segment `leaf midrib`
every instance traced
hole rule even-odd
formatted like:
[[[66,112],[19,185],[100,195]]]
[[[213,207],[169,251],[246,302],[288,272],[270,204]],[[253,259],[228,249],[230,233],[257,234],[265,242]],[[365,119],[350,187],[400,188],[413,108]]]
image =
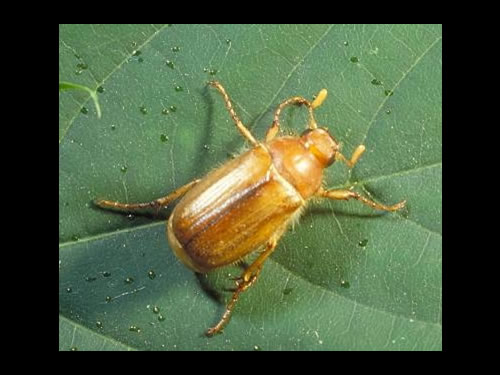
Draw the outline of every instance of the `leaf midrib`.
[[[73,241],[67,241],[59,244],[60,249],[70,246],[76,243],[81,243],[87,241],[92,241],[97,240],[111,236],[131,232],[137,230],[152,228],[158,225],[165,225],[165,219],[160,222],[155,222],[124,229],[120,229],[110,232],[104,232],[96,235],[80,238],[77,242]],[[442,162],[435,163],[423,166],[417,168],[400,171],[391,174],[381,175],[366,179],[357,181],[357,184],[362,185],[387,178],[407,175],[413,172],[441,166]],[[428,232],[442,237],[442,234],[425,227],[411,219],[407,218],[405,220],[412,222],[424,230]],[[344,184],[331,187],[333,188],[340,188],[349,187],[350,183],[346,183]]]

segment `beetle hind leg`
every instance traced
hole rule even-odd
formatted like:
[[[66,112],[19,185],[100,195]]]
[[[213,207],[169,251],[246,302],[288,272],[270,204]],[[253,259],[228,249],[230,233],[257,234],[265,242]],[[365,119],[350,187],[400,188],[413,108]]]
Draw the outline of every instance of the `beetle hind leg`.
[[[154,200],[150,202],[129,204],[130,203],[122,203],[114,201],[99,199],[94,201],[94,204],[101,208],[118,210],[126,212],[131,212],[140,211],[144,209],[152,208],[156,210],[156,213],[158,213],[159,209],[166,206],[176,199],[185,194],[189,190],[197,183],[201,180],[197,179],[179,188],[168,195],[164,197]]]
[[[350,159],[347,159],[344,155],[339,152],[338,151],[334,159],[344,162],[349,168],[353,168],[360,158],[363,153],[365,152],[366,148],[365,146],[361,144],[355,150],[352,155]]]
[[[278,242],[277,238],[273,238],[268,241],[265,249],[257,258],[243,273],[236,281],[237,286],[229,302],[223,315],[217,324],[206,331],[206,335],[210,337],[217,333],[219,333],[229,321],[232,312],[236,303],[239,298],[240,294],[253,285],[257,279],[261,271],[263,264],[276,247]]]

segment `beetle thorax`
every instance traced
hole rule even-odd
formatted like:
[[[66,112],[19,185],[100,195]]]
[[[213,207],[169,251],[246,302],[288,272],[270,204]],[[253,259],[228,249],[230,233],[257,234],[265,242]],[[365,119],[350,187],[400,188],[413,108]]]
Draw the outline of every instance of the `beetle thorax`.
[[[324,163],[310,150],[302,139],[298,137],[279,137],[268,143],[267,147],[272,156],[274,166],[280,174],[283,177],[294,186],[305,200],[310,197],[321,187],[323,171],[325,167]]]

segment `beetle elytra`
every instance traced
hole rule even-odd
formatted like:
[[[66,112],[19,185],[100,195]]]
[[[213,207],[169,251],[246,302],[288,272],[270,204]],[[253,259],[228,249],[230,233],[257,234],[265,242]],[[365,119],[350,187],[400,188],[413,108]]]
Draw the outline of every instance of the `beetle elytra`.
[[[236,281],[236,287],[223,315],[217,324],[205,332],[209,336],[221,331],[229,319],[240,294],[254,284],[267,258],[271,255],[289,224],[299,217],[308,200],[314,196],[336,200],[355,199],[375,209],[393,212],[404,207],[406,200],[390,206],[377,203],[349,189],[326,189],[322,187],[324,169],[337,160],[344,162],[352,169],[366,149],[363,145],[357,147],[349,160],[341,153],[339,144],[326,128],[318,127],[313,112],[326,99],[327,91],[323,88],[312,102],[298,95],[281,102],[275,112],[273,122],[267,131],[265,141],[259,142],[243,124],[234,110],[231,101],[224,88],[218,81],[211,81],[210,85],[217,89],[223,98],[227,109],[239,132],[252,146],[249,150],[212,171],[204,177],[190,182],[164,197],[145,203],[130,204],[99,199],[95,202],[98,206],[131,212],[147,208],[162,208],[181,197],[167,221],[167,236],[169,244],[180,261],[195,272],[204,273],[237,262],[258,249],[260,253]],[[277,136],[280,128],[280,115],[283,109],[290,105],[302,105],[307,108],[309,116],[308,128],[299,136]]]

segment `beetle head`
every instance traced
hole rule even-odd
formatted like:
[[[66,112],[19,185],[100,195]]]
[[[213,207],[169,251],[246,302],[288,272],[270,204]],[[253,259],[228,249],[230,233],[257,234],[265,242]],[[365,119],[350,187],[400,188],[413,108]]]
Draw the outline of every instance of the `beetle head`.
[[[335,161],[336,155],[339,149],[339,144],[333,136],[324,128],[316,128],[312,129],[308,129],[303,132],[301,136],[301,140],[305,147],[326,167],[330,166]]]

